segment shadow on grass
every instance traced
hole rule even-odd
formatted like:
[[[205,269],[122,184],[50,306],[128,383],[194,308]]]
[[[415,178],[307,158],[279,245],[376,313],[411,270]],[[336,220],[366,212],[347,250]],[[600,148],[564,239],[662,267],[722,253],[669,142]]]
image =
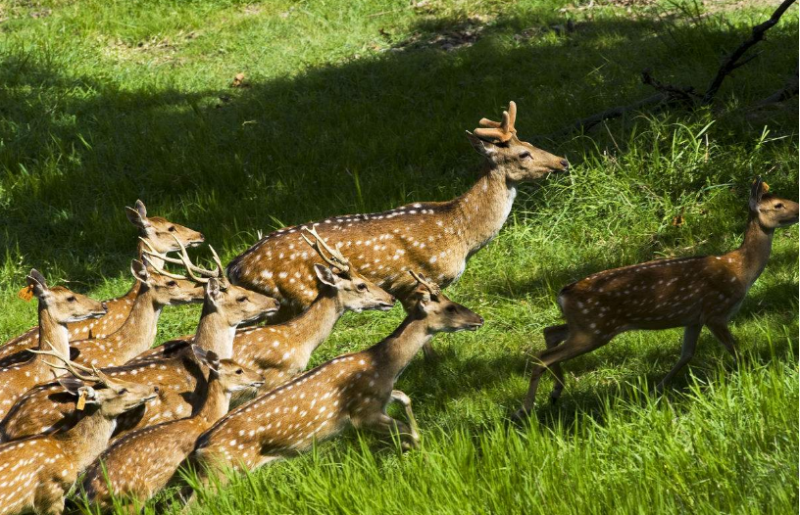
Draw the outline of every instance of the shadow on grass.
[[[718,63],[719,49],[738,43],[743,34],[722,23],[672,27],[665,37],[658,21],[609,17],[579,24],[576,32],[558,37],[541,35],[509,45],[511,38],[533,24],[541,27],[559,21],[552,12],[535,19],[510,17],[485,27],[478,40],[446,53],[426,42],[451,32],[461,21],[448,19],[420,23],[416,29],[423,44],[308,70],[295,76],[250,85],[249,89],[233,90],[227,87],[202,91],[155,90],[88,76],[73,76],[31,54],[8,52],[1,58],[0,71],[7,81],[0,100],[5,147],[0,163],[6,175],[0,213],[4,221],[0,246],[19,250],[27,266],[59,266],[69,277],[93,286],[103,276],[123,274],[134,249],[134,231],[124,218],[122,207],[141,197],[152,211],[205,232],[208,241],[232,254],[255,242],[255,232],[344,212],[380,210],[409,201],[447,199],[465,190],[475,177],[462,172],[480,164],[462,134],[484,116],[495,117],[510,98],[521,107],[517,125],[522,138],[549,132],[583,115],[650,94],[636,76],[643,67],[658,69],[663,80],[693,83],[711,76]],[[743,103],[770,92],[785,79],[780,73],[795,56],[780,49],[792,47],[797,27],[780,27],[772,31],[763,56],[729,81],[749,85],[744,94],[728,83],[724,93]],[[549,148],[579,163],[587,141],[577,138]],[[557,271],[551,281],[565,281],[593,269],[589,262],[579,270]],[[793,118],[775,120],[774,136],[793,129]],[[612,73],[596,75],[599,62],[618,63]],[[596,139],[601,148],[614,137],[598,133]],[[537,203],[538,191],[528,202]]]

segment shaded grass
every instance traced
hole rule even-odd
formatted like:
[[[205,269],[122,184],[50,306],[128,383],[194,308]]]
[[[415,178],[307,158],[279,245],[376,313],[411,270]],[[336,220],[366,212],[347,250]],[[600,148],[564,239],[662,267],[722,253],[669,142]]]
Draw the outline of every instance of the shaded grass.
[[[555,143],[538,138],[580,117],[651,94],[638,80],[640,70],[650,66],[661,80],[703,87],[713,75],[720,55],[737,44],[765,12],[754,7],[691,20],[692,6],[658,5],[629,14],[613,8],[560,13],[561,1],[434,2],[420,11],[394,0],[372,2],[98,1],[10,2],[0,32],[0,247],[0,338],[4,340],[35,323],[35,307],[14,298],[28,269],[35,265],[51,280],[104,299],[126,291],[135,235],[121,209],[142,197],[150,211],[198,229],[228,260],[255,241],[256,233],[333,214],[384,209],[406,202],[452,198],[473,183],[478,162],[462,135],[483,116],[495,117],[510,98],[519,102],[519,135],[572,160],[571,176],[522,188],[509,223],[496,240],[472,259],[462,279],[448,293],[488,319],[481,332],[436,337],[443,360],[434,367],[415,360],[397,385],[413,398],[425,439],[422,451],[399,455],[394,445],[352,432],[306,456],[242,477],[198,507],[197,513],[306,512],[517,513],[787,512],[798,504],[797,227],[778,232],[769,268],[752,289],[731,328],[749,358],[739,371],[706,331],[690,370],[675,379],[672,391],[661,399],[645,394],[678,359],[680,331],[627,333],[602,349],[569,362],[567,390],[558,406],[539,405],[533,423],[519,430],[506,422],[526,391],[531,353],[544,348],[540,330],[560,320],[554,294],[565,284],[602,269],[658,257],[724,252],[740,244],[748,183],[761,173],[776,193],[797,198],[797,104],[756,114],[739,108],[778,89],[796,62],[797,16],[794,9],[760,46],[764,53],[726,82],[715,110],[639,115]],[[376,342],[399,325],[403,313],[347,315],[314,357],[313,364]],[[197,306],[166,309],[159,326],[159,341],[193,331],[199,316]],[[482,26],[477,41],[447,53],[431,41],[454,37]],[[573,18],[577,30],[565,35],[549,28]],[[238,72],[246,73],[246,89],[228,86]],[[53,12],[42,19],[30,15],[48,7]]]

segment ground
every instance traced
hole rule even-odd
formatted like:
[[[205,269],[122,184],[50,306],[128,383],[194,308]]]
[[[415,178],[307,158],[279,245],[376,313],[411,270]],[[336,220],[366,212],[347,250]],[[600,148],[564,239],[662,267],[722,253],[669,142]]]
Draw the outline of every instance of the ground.
[[[798,500],[798,228],[778,231],[770,263],[731,325],[746,358],[739,369],[705,330],[695,359],[661,397],[651,391],[679,356],[680,330],[630,333],[567,365],[567,389],[558,405],[544,403],[551,379],[545,379],[534,417],[521,427],[508,422],[525,393],[532,353],[543,349],[542,329],[561,320],[554,296],[563,285],[594,272],[653,258],[724,252],[741,243],[749,181],[760,173],[775,192],[796,200],[798,175],[797,101],[757,110],[748,107],[780,88],[796,68],[797,8],[793,7],[757,48],[761,55],[727,79],[713,108],[642,113],[553,140],[543,137],[585,116],[653,94],[638,78],[646,67],[661,81],[704,90],[723,56],[747,37],[751,26],[766,19],[777,2],[714,2],[602,1],[570,5],[561,0],[523,1],[357,0],[242,2],[232,0],[158,1],[12,0],[0,5],[0,269],[0,342],[35,324],[35,306],[16,298],[27,271],[35,266],[49,279],[101,299],[124,293],[131,281],[128,266],[135,249],[135,232],[121,209],[141,198],[152,212],[201,230],[227,261],[256,241],[258,232],[336,214],[382,210],[413,201],[448,199],[470,187],[480,162],[463,135],[483,116],[496,118],[509,100],[517,101],[519,137],[571,159],[571,175],[522,188],[507,226],[493,243],[474,257],[450,295],[487,318],[479,332],[436,337],[441,360],[432,366],[417,358],[397,384],[412,397],[423,433],[422,449],[402,454],[396,445],[353,431],[303,457],[239,477],[221,491],[208,490],[193,513],[781,513],[795,511]],[[389,313],[348,314],[313,358],[314,364],[377,342],[401,322],[400,307]],[[164,310],[158,341],[192,331],[200,314],[197,307]]]

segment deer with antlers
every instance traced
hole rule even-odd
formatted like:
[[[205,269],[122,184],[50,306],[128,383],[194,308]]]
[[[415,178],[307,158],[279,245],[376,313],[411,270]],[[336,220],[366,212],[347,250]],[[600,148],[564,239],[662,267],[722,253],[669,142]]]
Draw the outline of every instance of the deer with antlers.
[[[500,123],[482,118],[479,129],[467,134],[471,144],[487,161],[481,179],[466,193],[450,202],[421,202],[380,213],[338,216],[314,223],[282,229],[267,235],[229,264],[227,273],[231,282],[276,297],[282,304],[305,310],[316,297],[318,288],[312,269],[315,257],[303,247],[302,230],[314,226],[327,244],[346,253],[356,270],[399,299],[408,310],[412,307],[411,296],[417,286],[407,272],[418,269],[440,287],[447,287],[463,273],[468,259],[496,236],[509,216],[519,184],[539,180],[554,172],[568,171],[568,162],[518,139],[515,128],[516,104],[511,102]],[[430,346],[425,346],[426,355],[431,355]]]
[[[138,199],[133,208],[126,207],[128,219],[139,229],[140,236],[144,241],[139,244],[138,258],[142,260],[144,248],[154,248],[163,254],[180,250],[175,241],[179,240],[185,246],[197,246],[205,240],[202,234],[157,216],[147,217],[146,206]],[[129,291],[121,297],[105,301],[107,311],[104,316],[68,324],[70,339],[74,341],[90,338],[100,338],[105,337],[120,329],[127,318],[137,297],[140,281],[136,280]],[[0,346],[0,368],[28,359],[31,356],[24,351],[38,346],[38,328],[34,328]],[[156,258],[151,258],[151,264],[158,268],[162,268],[164,263]]]
[[[39,338],[40,346],[45,342],[52,347],[62,356],[69,358],[69,336],[67,324],[102,316],[106,310],[101,303],[60,286],[49,288],[45,279],[37,270],[32,269],[27,277],[28,291],[38,299]],[[0,369],[0,419],[4,416],[19,398],[29,390],[37,385],[53,381],[54,375],[40,356],[30,356],[28,360]]]
[[[207,376],[192,355],[191,349],[187,347],[165,355],[120,366],[101,369],[104,374],[113,378],[132,378],[141,383],[160,387],[159,395],[148,403],[145,409],[136,410],[121,417],[118,422],[115,438],[128,431],[189,416],[199,404]],[[255,320],[274,313],[278,308],[277,300],[230,284],[222,276],[222,267],[214,251],[217,271],[205,270],[191,263],[184,248],[182,254],[189,276],[194,280],[205,285],[205,297],[195,342],[203,350],[212,351],[222,359],[230,359],[232,355],[233,341],[237,326],[241,323]],[[33,389],[19,400],[0,424],[0,438],[7,441],[68,426],[72,423],[75,405],[72,399],[63,397],[63,387],[55,383]],[[183,276],[163,271],[177,279],[187,279]]]
[[[705,325],[727,351],[736,358],[735,340],[728,327],[729,321],[738,309],[750,288],[763,271],[769,258],[774,229],[798,223],[798,203],[767,194],[768,186],[758,177],[752,185],[749,202],[749,219],[743,243],[739,248],[723,255],[660,260],[601,272],[566,286],[559,292],[558,299],[566,324],[549,327],[544,330],[546,349],[538,355],[531,377],[529,391],[518,417],[525,416],[533,408],[538,383],[545,370],[552,370],[556,382],[550,398],[556,401],[564,389],[563,362],[603,346],[618,334],[635,329],[655,330],[679,327],[684,327],[683,349],[679,360],[657,387],[660,391],[693,357],[701,330]]]
[[[238,329],[233,344],[233,354],[240,363],[264,374],[265,380],[262,391],[269,391],[306,369],[313,351],[329,337],[336,323],[346,311],[380,310],[385,311],[391,309],[395,298],[355,271],[342,253],[326,244],[314,229],[305,229],[304,239],[327,265],[315,264],[314,269],[319,285],[318,297],[305,312],[290,320],[279,324]],[[189,336],[145,352],[139,359],[149,359],[154,356],[168,354],[178,346],[188,345],[195,337]]]
[[[175,475],[178,468],[193,450],[198,437],[213,424],[227,413],[232,393],[258,388],[264,384],[263,377],[258,373],[244,367],[232,360],[221,360],[211,351],[206,352],[196,346],[192,346],[192,351],[199,364],[208,369],[209,379],[205,389],[205,399],[199,410],[190,417],[149,427],[132,432],[119,439],[96,460],[88,470],[83,481],[83,492],[88,503],[94,508],[105,510],[112,507],[115,498],[135,506],[140,505],[163,489]]]
[[[131,271],[139,284],[135,289],[137,293],[130,313],[124,324],[116,331],[108,336],[78,341],[71,344],[73,361],[80,364],[102,367],[120,366],[142,353],[151,348],[155,341],[157,330],[157,323],[164,306],[184,304],[203,301],[204,289],[193,280],[176,278],[163,270],[150,265],[147,257],[141,260],[132,260]]]
[[[38,353],[37,357],[52,356],[64,362],[66,366],[47,363],[55,370],[67,370],[72,374],[58,379],[67,394],[76,399],[81,416],[75,425],[67,431],[32,437],[19,442],[0,443],[0,515],[14,515],[32,512],[39,514],[57,515],[63,513],[65,497],[81,473],[107,446],[115,425],[115,419],[121,414],[140,406],[156,395],[157,388],[118,379],[113,379],[96,370],[73,364],[59,351],[31,351]],[[84,376],[81,371],[91,373]]]
[[[420,440],[409,397],[394,387],[396,380],[423,345],[439,332],[455,332],[463,330],[475,330],[482,326],[483,320],[479,315],[447,298],[436,284],[411,271],[411,275],[418,284],[411,296],[408,315],[397,330],[387,338],[362,352],[338,357],[235,409],[200,437],[191,460],[201,474],[209,468],[226,467],[253,469],[280,458],[293,456],[310,448],[316,442],[334,437],[349,425],[387,434],[399,434],[404,448],[415,447]],[[385,411],[391,401],[399,401],[404,407],[409,423],[393,419]]]

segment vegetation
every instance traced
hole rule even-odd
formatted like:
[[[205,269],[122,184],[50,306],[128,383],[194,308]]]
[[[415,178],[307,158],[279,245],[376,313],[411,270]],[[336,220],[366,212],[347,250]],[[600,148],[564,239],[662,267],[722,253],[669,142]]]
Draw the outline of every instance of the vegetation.
[[[638,78],[645,67],[664,82],[706,87],[725,52],[735,47],[776,6],[637,2],[628,9],[612,0],[578,8],[561,0],[429,0],[411,5],[405,0],[239,2],[234,0],[13,0],[0,5],[0,234],[0,338],[2,342],[36,323],[35,306],[15,298],[30,267],[99,299],[122,294],[132,281],[128,269],[136,237],[121,208],[141,198],[152,212],[200,230],[228,261],[255,241],[258,233],[334,214],[387,209],[407,202],[452,198],[475,181],[479,160],[462,134],[484,116],[495,118],[510,99],[517,100],[519,136],[571,160],[572,174],[523,188],[507,225],[495,241],[472,259],[451,296],[487,318],[479,332],[436,337],[439,363],[413,362],[398,384],[413,398],[424,438],[421,450],[402,454],[397,446],[354,431],[310,454],[239,477],[223,489],[204,492],[193,514],[274,513],[789,513],[798,504],[798,227],[777,233],[771,262],[750,293],[732,327],[746,358],[738,369],[706,330],[693,363],[660,398],[650,392],[679,357],[680,331],[626,333],[598,352],[569,362],[567,390],[558,405],[539,405],[530,423],[518,428],[508,420],[526,391],[531,352],[543,349],[542,328],[560,320],[554,296],[562,286],[595,271],[659,257],[725,252],[739,244],[746,219],[747,185],[760,173],[775,192],[795,199],[798,181],[797,102],[756,111],[747,107],[781,87],[796,66],[797,8],[791,9],[758,48],[764,53],[729,77],[711,109],[640,114],[554,141],[541,137],[587,115],[653,94]],[[375,343],[397,326],[403,315],[399,306],[390,313],[347,315],[313,359],[314,364]],[[197,306],[164,311],[158,341],[192,331],[200,315]]]

